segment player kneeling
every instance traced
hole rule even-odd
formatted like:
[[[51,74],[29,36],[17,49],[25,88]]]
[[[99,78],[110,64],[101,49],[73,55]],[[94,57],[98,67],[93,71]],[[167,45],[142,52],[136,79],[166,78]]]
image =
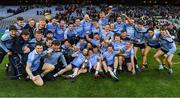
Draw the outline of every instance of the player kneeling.
[[[46,65],[42,65],[42,63],[40,59],[45,56],[51,53],[52,51],[50,50],[46,52],[43,52],[43,44],[41,43],[36,43],[35,48],[28,56],[27,64],[26,66],[26,70],[27,74],[31,77],[30,78],[34,83],[35,84],[38,86],[43,86],[44,82],[41,76],[41,74],[45,74],[51,71],[51,66],[44,64]]]
[[[118,55],[121,55],[124,59],[126,66],[127,64],[128,71],[131,71],[133,75],[134,74],[136,73],[135,69],[134,58],[134,52],[132,44],[130,41],[127,41],[125,47],[121,48],[120,50],[120,54]]]

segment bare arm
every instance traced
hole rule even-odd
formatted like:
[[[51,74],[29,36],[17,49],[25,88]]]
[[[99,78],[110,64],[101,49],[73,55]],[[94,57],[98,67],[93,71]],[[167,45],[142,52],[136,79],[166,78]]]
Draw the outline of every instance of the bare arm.
[[[29,64],[27,64],[26,67],[26,71],[28,75],[29,75],[31,79],[34,79],[34,75],[32,73],[30,69],[31,65]]]
[[[129,25],[130,22],[130,19],[126,14],[122,14],[122,16],[124,16],[127,20]]]

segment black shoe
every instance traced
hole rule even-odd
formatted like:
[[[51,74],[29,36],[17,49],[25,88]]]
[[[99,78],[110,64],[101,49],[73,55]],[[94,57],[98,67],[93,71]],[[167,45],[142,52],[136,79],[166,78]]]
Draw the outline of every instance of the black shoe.
[[[73,82],[74,83],[76,79],[76,77],[70,77],[71,82]]]
[[[149,67],[148,64],[144,64],[145,68],[148,68]]]
[[[119,78],[116,76],[112,76],[112,79],[115,81],[119,81]]]
[[[141,72],[141,68],[136,68],[136,72]]]
[[[113,80],[118,81],[119,81],[119,78],[114,74],[112,75],[109,73]]]

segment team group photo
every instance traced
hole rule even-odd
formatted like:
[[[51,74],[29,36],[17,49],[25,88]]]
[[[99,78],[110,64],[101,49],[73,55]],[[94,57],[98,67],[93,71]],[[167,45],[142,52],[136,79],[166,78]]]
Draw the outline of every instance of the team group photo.
[[[180,40],[180,9],[178,0],[166,1],[168,0],[122,0],[118,1],[98,0],[61,0],[46,0],[36,1],[24,0],[8,2],[4,0],[0,6],[0,79],[1,97],[87,97],[179,97],[180,75],[180,48],[179,44]]]

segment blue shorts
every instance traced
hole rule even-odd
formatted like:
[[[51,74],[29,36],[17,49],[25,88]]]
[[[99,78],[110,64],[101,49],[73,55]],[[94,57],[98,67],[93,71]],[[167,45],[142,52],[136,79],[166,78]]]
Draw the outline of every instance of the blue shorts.
[[[37,70],[32,72],[32,73],[34,76],[39,75],[42,73],[42,69],[43,65],[42,62]]]
[[[34,76],[39,75],[43,72],[42,71],[41,69],[37,69],[37,70],[32,72],[32,73]]]
[[[71,63],[73,69],[74,68],[80,68],[80,66],[77,66]]]

